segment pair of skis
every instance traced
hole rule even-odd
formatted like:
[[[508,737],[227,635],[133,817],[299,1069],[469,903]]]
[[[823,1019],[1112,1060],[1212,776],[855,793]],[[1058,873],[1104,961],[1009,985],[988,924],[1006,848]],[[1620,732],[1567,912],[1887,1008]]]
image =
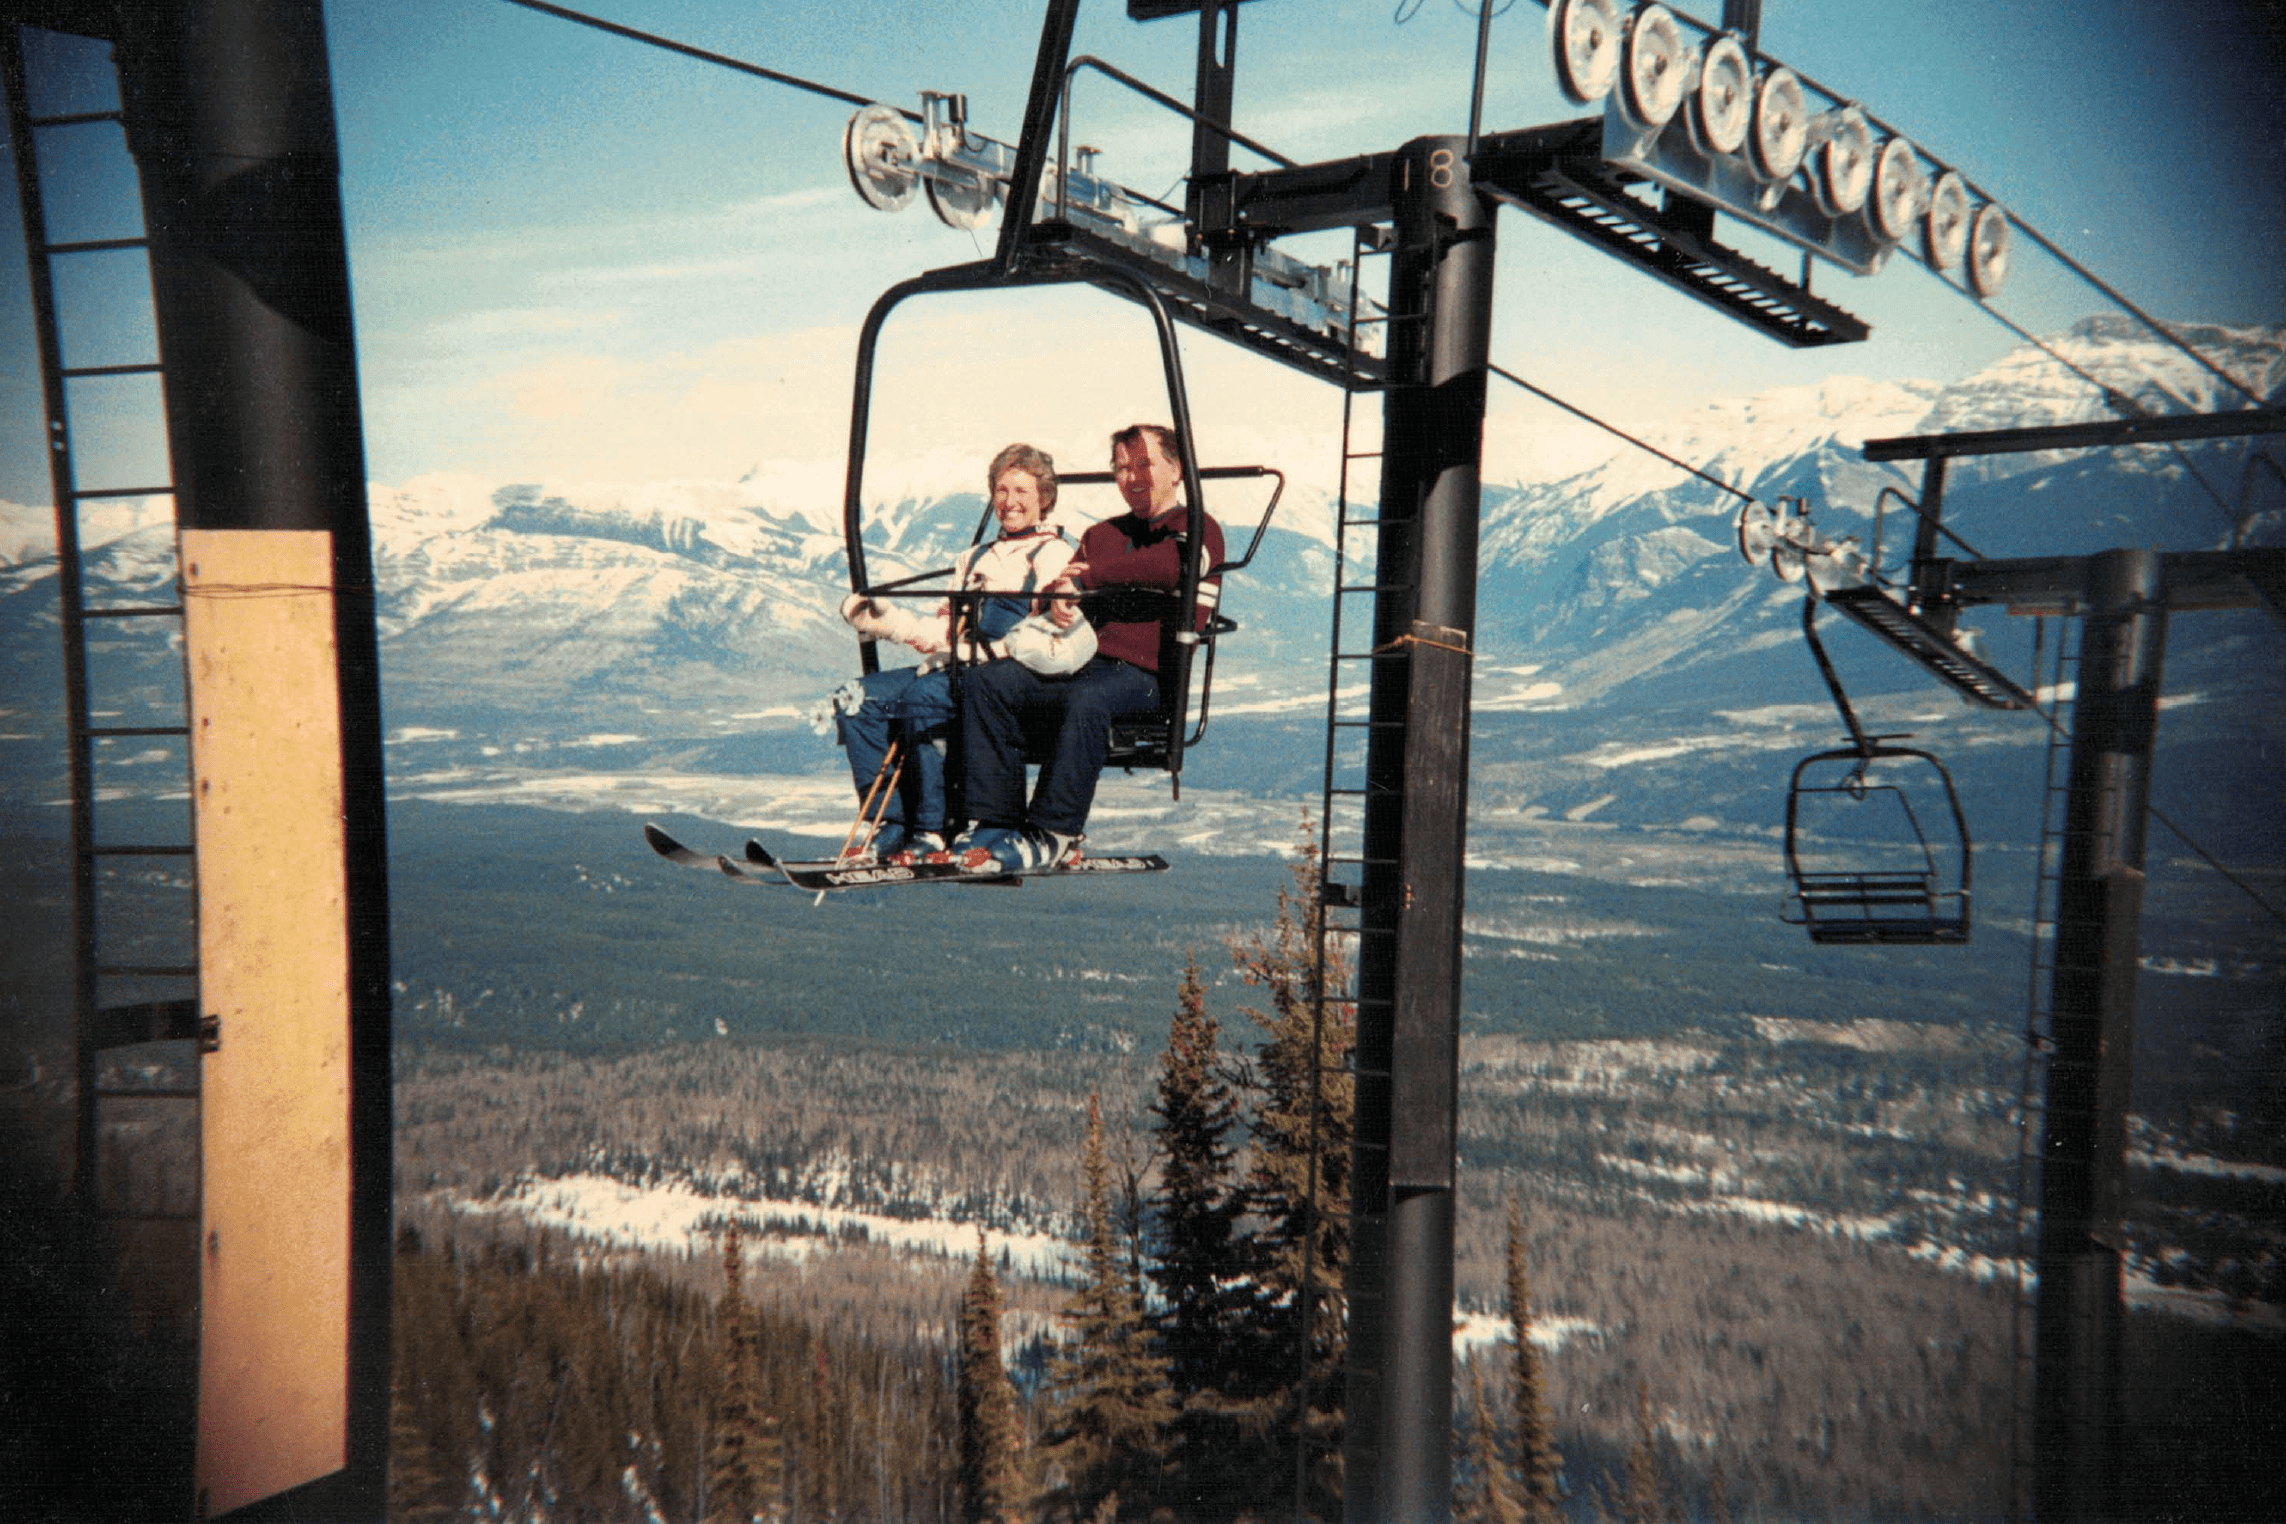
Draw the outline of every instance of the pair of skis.
[[[1156,854],[1081,857],[1054,867],[1017,872],[998,865],[972,871],[953,863],[918,863],[907,865],[838,859],[782,860],[756,839],[745,842],[742,860],[685,846],[654,824],[644,824],[644,839],[659,856],[682,866],[711,870],[741,883],[792,888],[808,892],[895,887],[925,883],[982,883],[1016,886],[1026,877],[1054,877],[1168,871],[1169,864]]]

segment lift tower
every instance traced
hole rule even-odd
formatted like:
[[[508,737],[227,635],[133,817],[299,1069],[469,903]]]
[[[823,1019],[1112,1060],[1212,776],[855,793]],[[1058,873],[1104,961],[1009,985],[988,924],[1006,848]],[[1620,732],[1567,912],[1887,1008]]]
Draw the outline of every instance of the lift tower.
[[[120,1010],[96,1006],[106,981],[132,971],[98,965],[87,857],[153,850],[90,840],[85,675],[66,637],[72,728],[82,1079],[104,1046],[178,1035],[175,1006],[196,1017],[199,1139],[199,1341],[196,1478],[183,1478],[185,1515],[362,1519],[384,1513],[389,1394],[390,1002],[377,633],[340,176],[322,11],[316,0],[0,0],[16,151],[36,155],[41,132],[85,126],[122,130],[141,185],[142,236],[87,244],[48,236],[29,194],[25,227],[40,320],[61,557],[82,500],[108,494],[80,485],[70,470],[70,389],[110,371],[161,378],[171,483],[139,494],[174,497],[185,680],[197,931],[195,1000],[146,1009],[157,1030],[123,1034]],[[93,370],[64,353],[52,269],[82,254],[131,250],[147,257],[156,358]],[[20,27],[108,41],[117,67],[117,111],[40,117],[27,106]],[[82,1181],[95,1137],[82,1119]]]
[[[1910,582],[1897,599],[1868,588],[1835,600],[1836,606],[1916,661],[1948,648],[1960,608],[1999,604],[2015,615],[2078,617],[2082,630],[2056,888],[2045,1101],[2039,1163],[2033,1398],[2029,1429],[2032,1515],[2046,1524],[2098,1524],[2121,1516],[2124,1452],[2121,1356],[2126,1145],[2153,761],[2159,719],[2167,623],[2174,614],[2257,607],[2286,622],[2286,550],[2259,548],[2167,553],[2126,547],[2091,556],[1957,560],[1935,555],[1947,462],[1956,458],[2276,434],[2286,427],[2286,411],[2248,410],[1866,441],[1867,461],[1924,463]]]
[[[1140,281],[1183,320],[1354,391],[1383,391],[1383,432],[1368,693],[1362,841],[1346,883],[1328,850],[1321,899],[1358,916],[1347,1367],[1344,1385],[1344,1515],[1358,1524],[1414,1524],[1450,1514],[1451,1316],[1460,958],[1481,455],[1497,207],[1516,206],[1791,348],[1855,342],[1869,329],[1798,281],[1754,262],[1714,236],[1718,210],[1863,275],[1910,242],[1934,269],[1962,268],[1980,296],[1996,292],[2006,267],[2008,221],[1996,205],[1972,208],[1965,180],[1942,165],[1933,187],[1916,147],[1845,101],[1813,113],[1805,79],[1753,50],[1760,4],[1729,0],[1717,30],[1646,3],[1622,27],[1617,0],[1563,0],[1552,13],[1551,37],[1564,90],[1582,106],[1607,97],[1600,116],[1493,134],[1479,132],[1491,7],[1480,16],[1478,73],[1466,137],[1418,137],[1391,151],[1248,172],[1228,168],[1238,7],[1229,0],[1128,0],[1135,19],[1197,13],[1200,45],[1183,247],[1198,269],[1174,270],[1062,219],[1039,220],[1036,189],[1052,105],[1083,61],[1067,58],[1076,0],[1053,0],[1044,27],[995,262],[1006,276],[1056,253],[1119,267],[1122,280],[1096,283],[1125,296]],[[1281,236],[1355,229],[1359,248],[1393,254],[1383,354],[1376,363],[1354,345],[1362,300],[1351,276],[1348,342],[1329,352],[1323,326],[1294,328],[1262,305],[1259,271]],[[913,173],[938,175],[937,157],[971,151],[929,146]],[[906,173],[899,159],[873,188],[892,191]],[[1059,162],[1059,187],[1094,176]]]

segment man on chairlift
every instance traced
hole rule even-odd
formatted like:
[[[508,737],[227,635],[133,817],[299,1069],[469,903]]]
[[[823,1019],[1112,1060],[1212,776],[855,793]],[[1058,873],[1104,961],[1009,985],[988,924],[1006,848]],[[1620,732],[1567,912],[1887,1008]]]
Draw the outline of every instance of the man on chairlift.
[[[1082,539],[1079,555],[1048,591],[1068,595],[1049,604],[1050,619],[1066,629],[1083,615],[1071,595],[1085,592],[1097,638],[1097,655],[1075,674],[1048,677],[1010,659],[975,668],[964,682],[962,719],[968,807],[976,826],[952,846],[952,858],[973,870],[996,863],[1013,871],[1038,871],[1075,860],[1107,753],[1111,723],[1119,717],[1160,712],[1162,660],[1170,660],[1176,624],[1165,615],[1181,584],[1189,509],[1181,500],[1184,446],[1173,430],[1160,425],[1135,423],[1111,436],[1111,470],[1128,513],[1091,526]],[[1023,741],[1027,721],[1055,740],[1026,807]],[[1201,577],[1193,628],[1205,625],[1219,596],[1219,578]],[[1220,525],[1206,517],[1203,567],[1220,565],[1225,551]]]

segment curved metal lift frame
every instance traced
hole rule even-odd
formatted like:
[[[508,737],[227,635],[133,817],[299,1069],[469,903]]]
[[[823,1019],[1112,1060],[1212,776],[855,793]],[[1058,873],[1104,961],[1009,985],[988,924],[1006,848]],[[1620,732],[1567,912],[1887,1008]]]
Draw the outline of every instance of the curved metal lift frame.
[[[1813,943],[1853,945],[1956,945],[1970,940],[1972,844],[1954,783],[1939,759],[1924,749],[1888,744],[1909,738],[1903,735],[1868,735],[1859,724],[1814,628],[1818,601],[1814,596],[1804,600],[1803,632],[1852,739],[1850,746],[1812,754],[1797,764],[1789,782],[1783,851],[1790,888],[1782,919],[1806,927]],[[1919,858],[1918,867],[1881,866],[1851,869],[1811,869],[1802,865],[1800,817],[1804,800],[1836,794],[1862,804],[1882,795],[1893,799],[1913,839],[1899,855]],[[1877,762],[1917,763],[1935,772],[1957,841],[1960,867],[1957,879],[1945,877],[1908,792],[1897,784],[1869,782],[1868,774]],[[1805,784],[1817,769],[1837,763],[1850,764],[1837,782]]]

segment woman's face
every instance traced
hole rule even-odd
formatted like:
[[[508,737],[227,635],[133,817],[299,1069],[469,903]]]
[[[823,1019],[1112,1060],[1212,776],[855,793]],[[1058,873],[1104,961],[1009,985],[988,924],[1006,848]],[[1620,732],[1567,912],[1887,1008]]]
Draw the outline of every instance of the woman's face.
[[[994,483],[992,505],[1003,535],[1020,534],[1030,530],[1040,522],[1043,512],[1038,481],[1031,473],[1018,467],[1009,467]]]

